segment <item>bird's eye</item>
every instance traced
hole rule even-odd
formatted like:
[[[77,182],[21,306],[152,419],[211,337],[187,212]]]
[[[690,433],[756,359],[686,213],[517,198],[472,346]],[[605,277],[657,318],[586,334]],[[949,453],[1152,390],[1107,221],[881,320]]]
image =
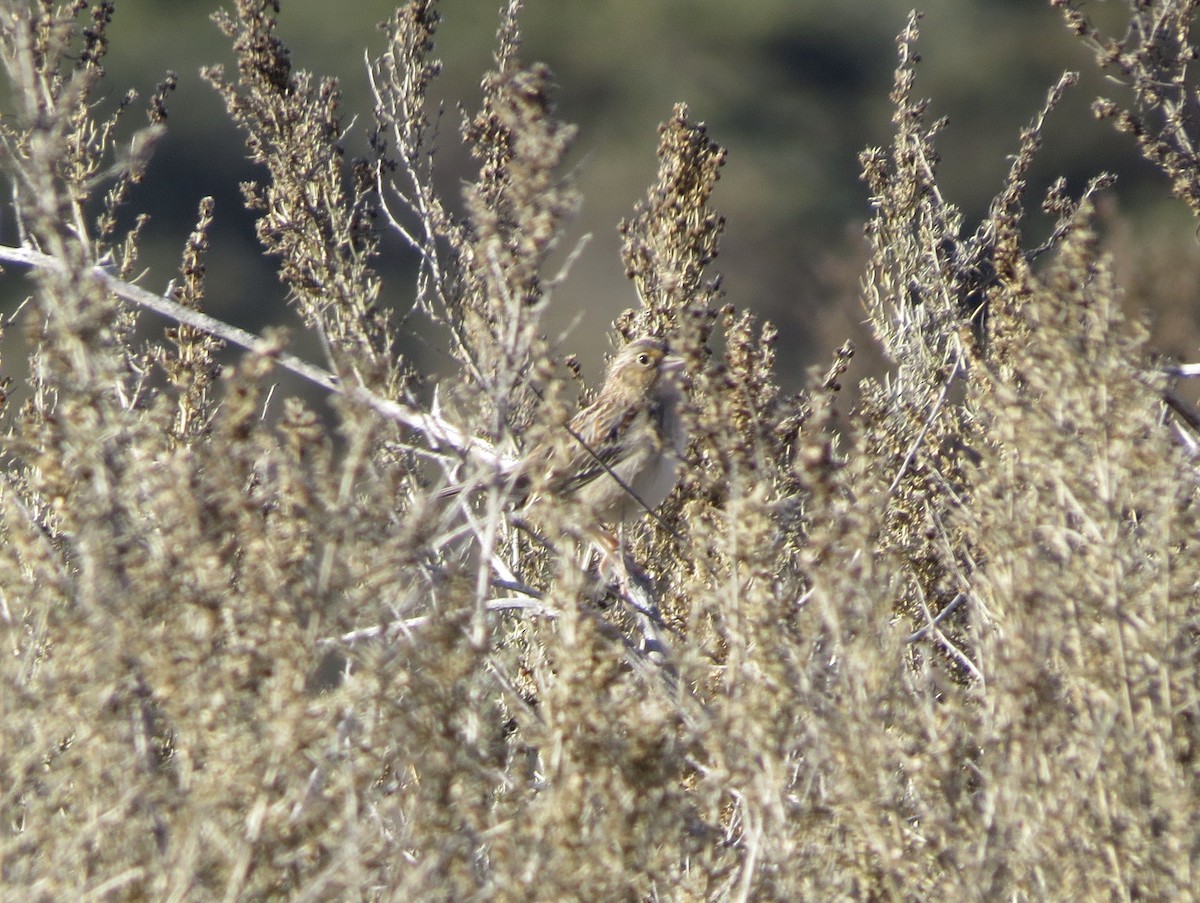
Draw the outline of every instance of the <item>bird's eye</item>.
[[[637,356],[637,362],[644,367],[651,365],[652,360],[651,356],[647,353],[643,352]]]

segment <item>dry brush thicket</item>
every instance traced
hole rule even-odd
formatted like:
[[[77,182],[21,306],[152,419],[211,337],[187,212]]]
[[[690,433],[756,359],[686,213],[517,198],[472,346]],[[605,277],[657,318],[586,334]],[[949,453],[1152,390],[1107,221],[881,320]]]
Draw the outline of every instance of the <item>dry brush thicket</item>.
[[[587,515],[562,499],[535,529],[521,521],[506,463],[561,427],[580,395],[543,328],[578,199],[563,164],[574,130],[556,118],[546,69],[520,61],[516,2],[502,13],[494,67],[461,131],[479,165],[461,200],[434,191],[435,144],[456,139],[436,112],[435,3],[413,0],[394,14],[369,70],[376,97],[371,159],[347,161],[338,86],[298,69],[274,31],[278,2],[241,0],[217,20],[236,52],[237,72],[206,71],[263,173],[244,193],[291,300],[326,352],[319,372],[287,356],[285,337],[249,338],[203,318],[209,201],[204,201],[165,306],[182,324],[138,330],[137,241],[146,224],[123,207],[167,118],[168,77],[137,129],[131,99],[100,115],[110,2],[4,2],[0,35],[8,91],[3,122],[7,260],[32,262],[31,300],[7,320],[28,342],[28,361],[9,361],[0,501],[0,886],[4,900],[647,899],[1162,900],[1191,898],[1200,865],[1197,465],[1189,430],[1164,412],[1167,383],[1097,244],[1090,197],[1109,182],[1101,173],[1075,197],[1057,184],[1042,206],[1055,224],[1045,246],[1026,247],[1025,178],[1069,74],[1032,116],[987,218],[971,232],[937,185],[936,123],[914,92],[917,17],[898,39],[893,145],[862,154],[872,205],[863,301],[890,368],[850,412],[839,398],[848,347],[795,398],[780,392],[772,371],[773,332],[727,302],[712,267],[724,224],[712,201],[725,153],[681,105],[662,127],[658,179],[622,228],[626,267],[642,304],[614,324],[616,336],[666,335],[690,367],[688,469],[662,511],[627,530],[628,551],[649,577],[609,586],[581,550]],[[1124,86],[1126,100],[1097,102],[1200,215],[1188,33],[1194,2],[1131,2],[1129,34],[1110,40],[1064,1],[1066,20]],[[437,323],[462,371],[439,381],[436,410],[421,409],[432,379],[395,354],[398,326],[375,268],[384,234],[401,235],[420,265],[406,321]],[[296,368],[331,389],[332,419],[294,399],[268,398],[274,367]],[[217,365],[223,342],[249,346],[231,366]]]

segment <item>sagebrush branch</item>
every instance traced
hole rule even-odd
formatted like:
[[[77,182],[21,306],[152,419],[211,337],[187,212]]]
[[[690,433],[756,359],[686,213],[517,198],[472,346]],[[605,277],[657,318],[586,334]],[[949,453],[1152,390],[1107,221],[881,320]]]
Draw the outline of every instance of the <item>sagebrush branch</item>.
[[[490,444],[466,433],[436,415],[381,396],[360,385],[346,383],[330,372],[287,352],[282,352],[272,343],[262,337],[115,277],[100,266],[93,266],[88,274],[118,298],[171,320],[204,332],[242,349],[269,357],[281,368],[315,385],[364,405],[385,418],[422,434],[432,446],[475,458],[494,466],[507,467],[512,465]],[[0,245],[0,261],[62,272],[67,269],[66,264],[54,257],[31,249]]]

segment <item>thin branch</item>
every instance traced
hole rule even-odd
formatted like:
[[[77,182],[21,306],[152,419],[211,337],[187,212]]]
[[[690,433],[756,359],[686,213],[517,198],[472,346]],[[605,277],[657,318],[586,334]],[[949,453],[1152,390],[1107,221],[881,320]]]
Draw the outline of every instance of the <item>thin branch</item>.
[[[465,433],[447,422],[428,413],[380,396],[362,386],[343,383],[335,375],[296,356],[279,350],[276,345],[254,334],[115,277],[100,267],[92,267],[88,273],[113,294],[125,301],[176,322],[199,330],[245,350],[269,357],[281,368],[329,392],[336,393],[365,406],[387,419],[421,433],[434,447],[445,447],[495,466],[510,467],[514,465],[487,442]],[[65,273],[67,266],[56,258],[33,250],[0,245],[0,261]]]
[[[926,636],[967,600],[967,595],[960,591],[952,601],[935,616],[932,616],[927,607],[923,609],[928,619],[927,625],[910,635],[906,640],[906,644],[911,644],[919,641]]]
[[[424,626],[434,619],[435,615],[423,615],[396,621],[388,624],[359,629],[334,637],[327,637],[317,640],[317,647],[324,647],[337,644],[348,645],[365,640],[383,637],[392,637],[407,633]],[[559,616],[558,610],[550,607],[539,601],[540,593],[533,589],[518,585],[511,585],[514,589],[527,595],[519,597],[510,597],[488,600],[483,607],[489,612],[519,610],[528,612],[534,615],[554,619]]]
[[[1163,400],[1176,414],[1186,424],[1195,431],[1200,432],[1200,411],[1181,397],[1175,389],[1169,387],[1163,391]]]
[[[938,397],[933,404],[917,436],[913,441],[907,452],[900,468],[888,489],[888,499],[892,496],[912,462],[929,429],[930,429],[947,397],[950,386],[961,368],[957,361],[943,385]]]
[[[923,613],[928,621],[924,632],[932,633],[933,637],[946,651],[953,658],[978,681],[980,685],[986,687],[986,680],[983,674],[970,658],[953,643],[941,630],[938,623],[960,604],[959,600],[966,599],[965,594],[959,593],[935,619],[930,611],[924,597],[924,593],[918,584],[917,588],[920,595],[918,600]],[[915,641],[910,637],[909,642]]]

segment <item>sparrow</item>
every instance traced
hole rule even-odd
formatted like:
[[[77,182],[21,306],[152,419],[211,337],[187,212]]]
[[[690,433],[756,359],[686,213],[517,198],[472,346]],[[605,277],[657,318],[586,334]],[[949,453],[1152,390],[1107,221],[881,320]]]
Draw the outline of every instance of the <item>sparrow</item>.
[[[594,401],[575,414],[563,429],[553,431],[548,439],[536,445],[506,474],[516,509],[537,521],[546,499],[575,499],[585,520],[578,525],[580,535],[599,555],[599,572],[614,576],[633,612],[641,638],[640,649],[660,662],[670,649],[650,579],[624,551],[622,524],[659,507],[677,483],[688,437],[681,416],[682,392],[678,377],[685,361],[669,353],[666,343],[654,338],[639,338],[625,345],[613,358],[601,389]],[[462,485],[445,488],[439,496],[457,495]],[[615,536],[604,525],[618,527]]]
[[[594,401],[574,415],[569,422],[523,456],[504,476],[511,486],[515,509],[529,511],[547,498],[577,498],[595,522],[619,525],[659,506],[677,482],[687,437],[680,416],[682,393],[677,377],[684,361],[670,354],[665,343],[655,338],[639,338],[622,347],[610,364],[603,386]],[[457,496],[466,487],[459,483],[439,491],[439,498]]]
[[[685,362],[670,353],[665,343],[655,338],[641,338],[629,343],[615,355],[598,396],[568,422],[566,434],[533,449],[521,466],[532,490],[527,506],[540,495],[577,498],[597,522],[620,525],[660,506],[677,482],[687,437],[680,415],[682,393],[677,377]]]
[[[537,506],[537,492],[575,498],[594,520],[582,525],[582,532],[599,555],[599,572],[614,576],[637,624],[641,651],[661,664],[671,650],[651,580],[624,551],[622,524],[659,507],[677,483],[687,439],[681,413],[682,394],[678,379],[684,360],[671,354],[664,342],[649,337],[632,341],[615,355],[597,398],[569,421],[566,440],[535,448],[525,461],[526,473],[532,474],[534,491],[525,504],[527,509]],[[617,525],[615,536],[600,525]]]

